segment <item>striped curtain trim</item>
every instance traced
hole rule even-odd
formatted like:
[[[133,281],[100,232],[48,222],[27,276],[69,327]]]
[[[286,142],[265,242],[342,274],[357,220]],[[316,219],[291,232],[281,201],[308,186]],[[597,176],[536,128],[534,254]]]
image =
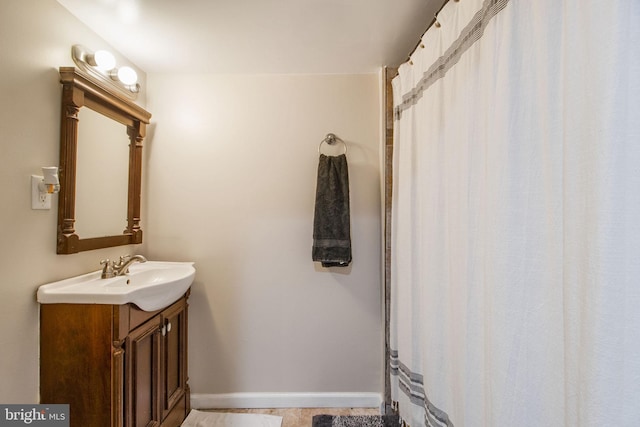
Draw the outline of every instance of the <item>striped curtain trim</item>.
[[[481,38],[486,27],[493,17],[499,13],[509,2],[509,0],[485,0],[482,7],[474,16],[470,22],[461,33],[457,40],[449,47],[445,53],[441,56],[430,66],[416,85],[416,86],[402,97],[402,103],[395,107],[394,112],[395,119],[399,120],[403,112],[415,104],[420,100],[427,89],[438,80],[444,77],[448,71],[458,62],[463,53],[467,51],[473,44]]]
[[[397,350],[392,349],[390,353],[390,372],[392,376],[398,377],[399,385],[400,390],[407,396],[412,404],[420,406],[425,409],[425,426],[430,427],[453,427],[453,424],[446,413],[431,403],[427,397],[424,387],[423,376],[417,373],[412,372],[407,366],[400,361]]]

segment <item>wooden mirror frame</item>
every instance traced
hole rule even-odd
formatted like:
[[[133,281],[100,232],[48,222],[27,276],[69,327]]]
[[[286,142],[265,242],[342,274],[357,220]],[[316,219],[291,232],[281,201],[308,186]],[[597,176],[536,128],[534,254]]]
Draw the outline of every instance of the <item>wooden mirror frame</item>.
[[[61,121],[59,175],[61,187],[59,194],[58,209],[57,254],[70,254],[95,249],[142,243],[142,231],[140,227],[140,206],[142,159],[142,143],[146,133],[146,126],[149,122],[151,114],[111,88],[78,69],[73,67],[61,67],[59,71],[62,85]],[[127,224],[122,234],[100,237],[82,238],[75,232],[76,177],[78,134],[78,114],[81,107],[86,107],[126,126],[130,142],[129,147],[129,169],[127,205]]]

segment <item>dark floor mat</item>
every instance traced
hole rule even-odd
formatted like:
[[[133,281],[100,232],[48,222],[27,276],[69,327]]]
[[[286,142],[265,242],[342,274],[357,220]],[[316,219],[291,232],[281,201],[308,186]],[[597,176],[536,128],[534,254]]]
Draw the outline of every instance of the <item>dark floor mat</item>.
[[[312,420],[312,427],[400,427],[399,417],[396,415],[370,416],[346,416],[324,415],[315,415]]]

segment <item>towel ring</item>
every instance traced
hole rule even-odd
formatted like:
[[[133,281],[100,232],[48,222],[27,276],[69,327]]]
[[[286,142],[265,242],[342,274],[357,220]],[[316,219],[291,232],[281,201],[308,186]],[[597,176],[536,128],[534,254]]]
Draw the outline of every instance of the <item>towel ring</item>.
[[[318,151],[319,155],[321,152],[321,148],[322,144],[326,142],[326,143],[330,145],[334,145],[336,142],[340,142],[343,144],[344,150],[343,154],[347,155],[347,146],[345,142],[334,134],[332,133],[328,133],[325,138],[321,141],[318,147]]]

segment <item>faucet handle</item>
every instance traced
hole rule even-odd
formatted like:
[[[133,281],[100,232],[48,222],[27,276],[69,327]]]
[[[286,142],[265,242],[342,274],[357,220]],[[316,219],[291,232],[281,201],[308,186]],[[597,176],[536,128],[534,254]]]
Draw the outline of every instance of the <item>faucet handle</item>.
[[[115,277],[114,267],[114,263],[108,259],[100,260],[100,264],[104,266],[103,267],[102,271],[101,278],[110,278]]]

